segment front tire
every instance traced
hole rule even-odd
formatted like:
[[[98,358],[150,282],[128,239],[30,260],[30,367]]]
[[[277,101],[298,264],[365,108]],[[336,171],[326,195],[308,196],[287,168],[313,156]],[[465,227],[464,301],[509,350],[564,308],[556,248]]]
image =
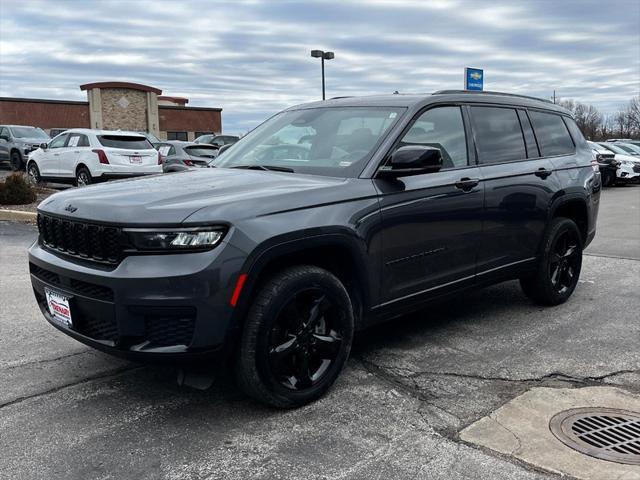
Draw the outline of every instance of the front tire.
[[[30,162],[28,166],[27,171],[29,182],[33,185],[37,185],[41,183],[41,178],[39,169],[36,163],[32,161],[33,162]]]
[[[603,187],[609,187],[615,185],[616,176],[615,172],[613,172],[609,170],[604,170],[602,173],[602,183]]]
[[[77,170],[76,177],[76,186],[79,187],[87,186],[93,183],[92,177],[89,171],[86,167],[81,167]]]
[[[330,272],[314,266],[295,266],[274,274],[263,283],[248,313],[241,339],[236,364],[236,376],[239,387],[248,395],[261,402],[279,408],[294,408],[316,400],[328,390],[337,378],[345,365],[350,352],[354,331],[354,315],[349,295],[340,281]]]
[[[552,306],[562,304],[571,296],[577,285],[581,269],[583,243],[580,232],[576,224],[570,218],[558,217],[551,222],[543,241],[543,251],[534,274],[520,279],[521,286],[525,294],[538,304]]]
[[[13,171],[18,171],[23,170],[24,164],[21,154],[17,151],[15,150],[11,153],[10,157],[10,161],[11,167]]]

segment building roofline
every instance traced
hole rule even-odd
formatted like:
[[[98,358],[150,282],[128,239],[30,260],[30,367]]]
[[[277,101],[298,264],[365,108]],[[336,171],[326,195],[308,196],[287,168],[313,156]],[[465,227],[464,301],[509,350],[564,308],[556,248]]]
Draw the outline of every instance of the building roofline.
[[[160,95],[162,96],[158,96],[158,100],[162,100],[171,101],[178,103],[183,104],[183,105],[189,102],[189,99],[185,97],[173,96],[168,96]]]
[[[184,110],[188,111],[192,110],[199,111],[214,111],[221,112],[223,109],[219,107],[194,107],[190,106],[170,105],[158,105],[158,109],[165,109]]]
[[[162,90],[146,85],[135,83],[130,82],[114,81],[108,81],[106,82],[97,82],[80,85],[80,90],[88,90],[96,88],[120,88],[143,91],[146,92],[152,92],[158,95],[162,95]]]
[[[62,104],[83,105],[87,105],[90,103],[86,101],[60,100],[31,98],[10,97],[0,97],[0,101],[21,102],[41,103]]]

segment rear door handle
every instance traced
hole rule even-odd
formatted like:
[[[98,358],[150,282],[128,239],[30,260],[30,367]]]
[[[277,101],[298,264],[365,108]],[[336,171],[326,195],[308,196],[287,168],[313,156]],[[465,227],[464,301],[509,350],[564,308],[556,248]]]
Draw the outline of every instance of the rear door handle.
[[[534,174],[535,175],[543,179],[545,179],[552,174],[552,171],[545,169],[547,168],[542,167],[535,171]]]
[[[470,191],[471,190],[480,183],[480,179],[476,178],[463,177],[455,183],[456,188],[460,189],[466,192]]]

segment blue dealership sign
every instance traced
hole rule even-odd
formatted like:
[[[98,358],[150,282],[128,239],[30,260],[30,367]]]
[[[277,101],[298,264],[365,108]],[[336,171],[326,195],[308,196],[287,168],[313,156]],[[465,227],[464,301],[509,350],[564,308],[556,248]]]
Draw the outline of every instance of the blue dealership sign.
[[[466,67],[465,70],[465,90],[479,91],[483,91],[483,86],[484,74],[482,69]]]

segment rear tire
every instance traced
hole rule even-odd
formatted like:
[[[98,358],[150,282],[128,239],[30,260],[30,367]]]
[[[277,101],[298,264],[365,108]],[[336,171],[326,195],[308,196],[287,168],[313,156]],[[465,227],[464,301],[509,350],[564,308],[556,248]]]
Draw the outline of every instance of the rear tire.
[[[354,331],[354,318],[352,306],[348,293],[340,281],[332,273],[314,266],[295,266],[274,274],[262,284],[248,312],[238,351],[235,372],[238,385],[246,394],[263,403],[278,408],[294,408],[316,400],[328,390],[337,378],[345,365],[350,352]]]
[[[542,305],[552,306],[564,303],[571,295],[577,285],[581,269],[582,259],[582,247],[583,243],[580,232],[576,224],[570,218],[558,217],[552,220],[543,240],[543,251],[535,272],[531,275],[520,279],[521,286],[525,294],[535,302]]]
[[[79,187],[87,186],[93,183],[93,179],[89,171],[86,167],[81,167],[77,170],[76,177],[76,186]]]

